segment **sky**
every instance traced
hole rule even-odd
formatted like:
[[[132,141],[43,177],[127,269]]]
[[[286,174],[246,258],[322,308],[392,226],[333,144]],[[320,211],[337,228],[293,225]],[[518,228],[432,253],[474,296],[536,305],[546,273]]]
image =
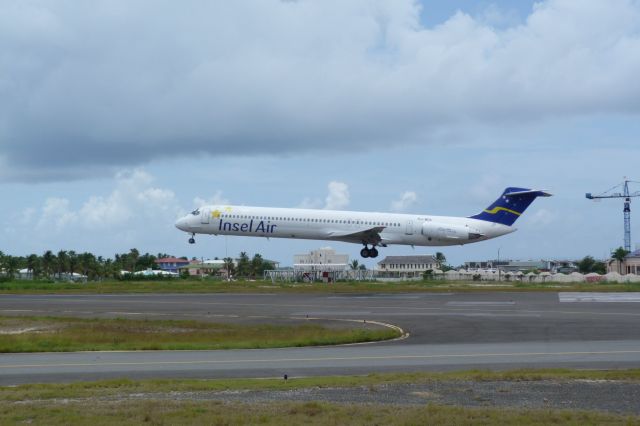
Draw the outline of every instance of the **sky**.
[[[579,259],[588,254],[601,259],[623,243],[622,200],[586,201],[585,192],[599,193],[628,178],[640,181],[640,0],[473,1],[469,0],[352,0],[126,1],[0,0],[0,200],[0,251],[16,255],[62,250],[89,251],[105,256],[130,250],[203,258],[235,256],[242,250],[290,265],[294,255],[328,245],[357,259],[360,246],[342,243],[234,237],[199,236],[194,246],[173,225],[177,217],[206,202],[264,206],[308,207],[468,216],[485,209],[508,185],[550,190],[555,197],[538,199],[516,223],[518,232],[490,241],[459,247],[388,247],[380,255],[444,253],[451,264],[487,259]],[[632,245],[640,241],[640,227],[632,202]]]

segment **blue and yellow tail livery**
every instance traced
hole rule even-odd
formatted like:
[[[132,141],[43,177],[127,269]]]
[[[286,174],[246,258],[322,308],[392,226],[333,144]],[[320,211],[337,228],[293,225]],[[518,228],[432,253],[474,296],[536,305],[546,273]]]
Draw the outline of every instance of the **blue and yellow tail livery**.
[[[552,195],[548,192],[523,188],[508,187],[499,198],[486,209],[480,213],[470,217],[472,218],[492,222],[499,223],[504,225],[511,226],[533,201],[538,197],[547,197]]]

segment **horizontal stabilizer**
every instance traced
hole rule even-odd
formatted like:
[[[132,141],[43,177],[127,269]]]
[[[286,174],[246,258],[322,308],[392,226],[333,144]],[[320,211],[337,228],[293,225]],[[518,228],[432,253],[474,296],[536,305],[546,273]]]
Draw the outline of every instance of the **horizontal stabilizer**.
[[[527,194],[532,195],[538,197],[548,197],[552,196],[552,194],[544,190],[525,190],[523,191],[517,191],[505,193],[504,196],[510,197],[512,196],[519,195],[523,195]]]

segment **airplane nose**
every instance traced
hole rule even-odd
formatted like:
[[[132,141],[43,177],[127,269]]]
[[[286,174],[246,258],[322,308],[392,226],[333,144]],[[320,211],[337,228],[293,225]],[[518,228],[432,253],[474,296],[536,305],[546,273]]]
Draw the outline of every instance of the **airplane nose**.
[[[183,231],[187,231],[188,229],[187,219],[185,217],[178,219],[175,223],[176,228],[177,228]]]

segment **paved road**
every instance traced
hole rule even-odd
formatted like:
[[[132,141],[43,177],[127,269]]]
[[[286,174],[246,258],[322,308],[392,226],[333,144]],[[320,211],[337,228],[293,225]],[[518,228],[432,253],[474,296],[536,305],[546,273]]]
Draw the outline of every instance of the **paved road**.
[[[329,348],[301,348],[272,350],[86,353],[56,354],[5,354],[0,356],[0,384],[78,380],[111,377],[258,377],[282,375],[349,374],[383,371],[436,370],[482,368],[545,367],[561,366],[586,368],[640,367],[640,299],[632,293],[625,296],[543,293],[430,293],[426,294],[316,295],[254,295],[222,294],[196,295],[0,295],[0,315],[54,315],[153,318],[185,318],[212,321],[289,323],[304,320],[307,316],[316,318],[374,320],[395,324],[411,334],[403,341]]]

